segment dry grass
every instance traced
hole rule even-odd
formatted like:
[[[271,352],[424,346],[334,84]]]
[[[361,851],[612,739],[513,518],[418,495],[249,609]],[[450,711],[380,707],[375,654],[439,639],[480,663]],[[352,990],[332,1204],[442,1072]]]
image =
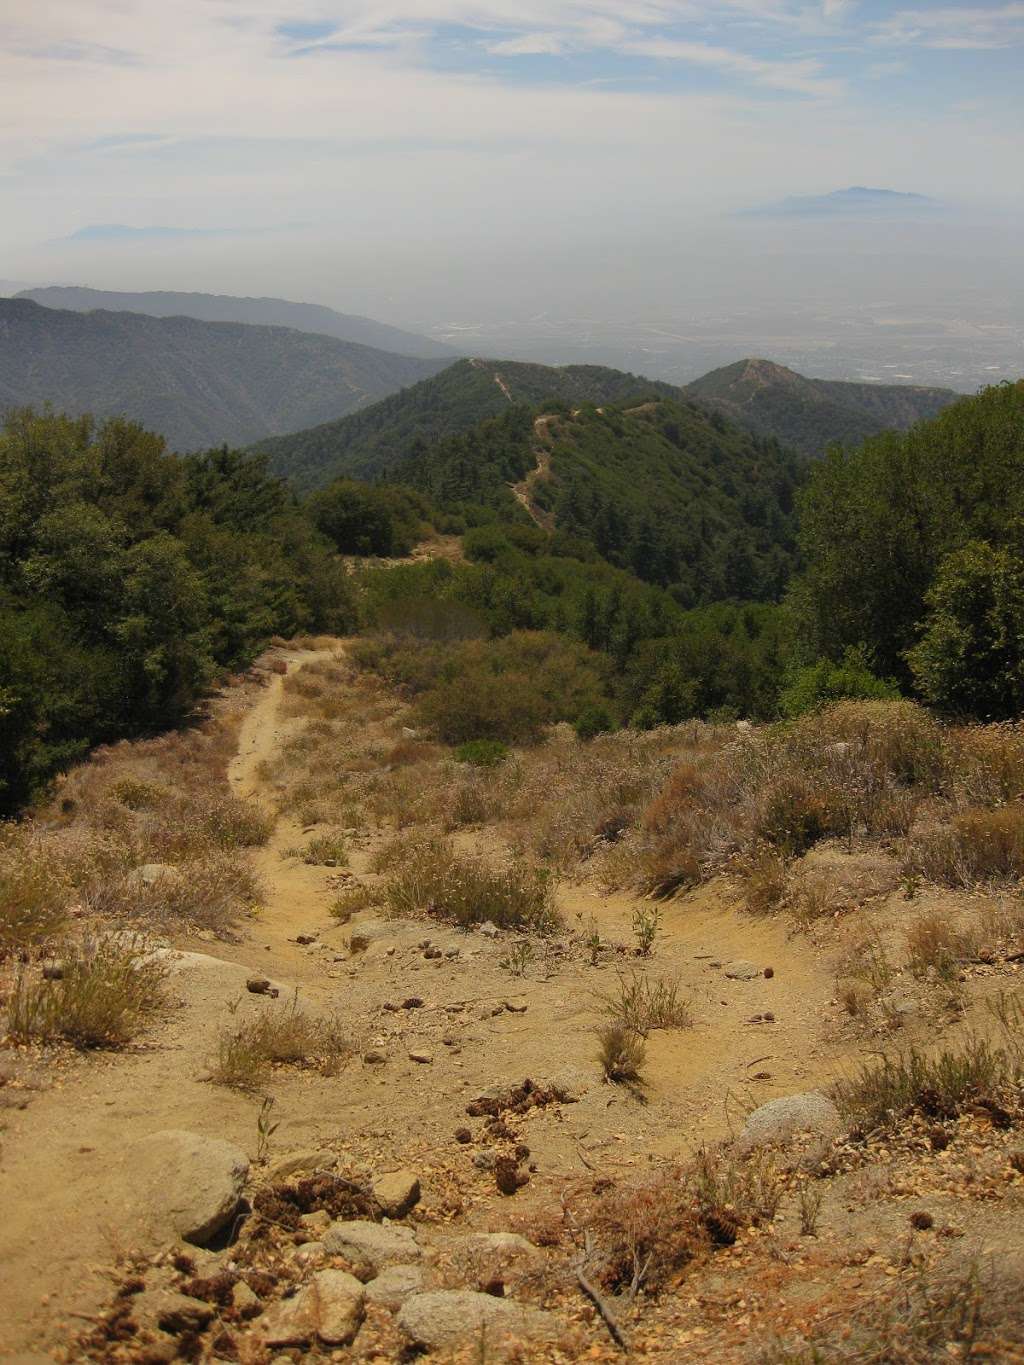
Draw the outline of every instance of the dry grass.
[[[620,1019],[613,1019],[596,1030],[599,1047],[598,1057],[605,1079],[611,1083],[638,1086],[643,1085],[646,1050],[644,1038]]]
[[[376,893],[368,885],[356,885],[344,888],[332,901],[328,912],[342,923],[347,923],[354,915],[376,904]]]
[[[747,856],[736,861],[735,870],[742,880],[744,907],[748,913],[759,916],[774,913],[783,907],[787,896],[789,860],[771,846],[756,846]]]
[[[921,834],[909,843],[905,856],[908,870],[917,872],[930,880],[952,886],[971,886],[981,882],[1017,880],[1024,874],[1024,805],[1015,804],[992,809],[970,808],[955,815],[948,824]]]
[[[66,926],[71,890],[66,870],[53,855],[53,850],[46,840],[32,831],[12,829],[0,832],[0,959],[39,947],[61,933]]]
[[[344,867],[348,865],[348,853],[345,838],[340,832],[326,832],[313,836],[302,847],[285,850],[284,856],[300,858],[304,863],[315,866]]]
[[[934,912],[917,920],[906,932],[908,955],[907,964],[914,975],[920,978],[932,977],[946,984],[956,981],[962,959],[973,955],[977,952],[978,943],[976,935],[951,923],[948,917]]]
[[[553,887],[547,873],[514,859],[496,865],[456,853],[449,841],[437,838],[411,842],[389,851],[381,865],[394,867],[382,888],[382,901],[388,914],[400,919],[425,914],[468,929],[488,921],[500,928],[550,933],[560,922],[553,902]]]
[[[288,1004],[275,1007],[239,1025],[226,1028],[220,1038],[210,1078],[215,1083],[242,1090],[254,1090],[263,1084],[274,1067],[284,1065],[312,1067],[325,1075],[334,1074],[353,1050],[347,1033],[336,1016],[318,1017],[310,1015],[299,1007],[296,998]]]
[[[613,1021],[620,1023],[629,1031],[645,1038],[653,1030],[691,1027],[693,1022],[691,1000],[680,996],[679,980],[651,979],[646,972],[640,970],[627,973],[618,973],[618,993],[601,997],[602,1003]]]
[[[166,958],[156,956],[141,939],[109,937],[62,950],[59,980],[37,979],[27,968],[19,974],[8,1006],[8,1033],[17,1041],[67,1041],[80,1048],[115,1047],[130,1042],[147,1017],[163,1005],[169,968]]]

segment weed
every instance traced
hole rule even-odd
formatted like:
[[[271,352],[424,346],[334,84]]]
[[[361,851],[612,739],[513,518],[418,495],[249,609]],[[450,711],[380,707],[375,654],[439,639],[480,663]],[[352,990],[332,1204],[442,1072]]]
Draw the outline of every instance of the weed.
[[[750,913],[758,916],[775,912],[784,903],[788,882],[788,861],[778,850],[766,845],[759,845],[746,857],[738,861],[736,868],[743,880],[744,908]]]
[[[252,1090],[259,1087],[274,1065],[293,1065],[312,1066],[323,1074],[333,1074],[352,1050],[346,1034],[336,1016],[317,1018],[300,1009],[296,996],[289,1004],[272,1009],[224,1032],[219,1039],[217,1053],[211,1072],[211,1080],[235,1089]]]
[[[907,930],[908,965],[915,976],[922,978],[930,975],[947,986],[957,980],[961,959],[972,954],[975,946],[970,935],[957,929],[941,916],[933,913],[920,919]]]
[[[264,1162],[268,1153],[271,1139],[279,1126],[279,1122],[271,1122],[271,1116],[275,1101],[271,1096],[264,1096],[257,1119],[257,1146],[256,1159],[258,1163]]]
[[[652,1030],[691,1027],[693,1021],[690,1001],[679,996],[679,982],[662,979],[651,980],[645,972],[633,972],[629,974],[618,973],[618,995],[602,997],[604,1005],[612,1020],[621,1024],[630,1032],[645,1038]]]
[[[499,740],[489,739],[470,740],[458,746],[455,752],[455,756],[458,762],[478,767],[488,768],[495,767],[507,757],[509,752],[508,747]]]
[[[284,856],[300,858],[306,865],[337,867],[348,866],[348,853],[343,836],[337,833],[325,833],[312,837],[303,847],[287,849]]]
[[[157,956],[141,939],[108,937],[65,950],[62,956],[60,976],[55,980],[33,980],[26,968],[19,974],[8,1006],[8,1031],[15,1040],[50,1042],[65,1040],[80,1048],[115,1047],[128,1043],[148,1016],[165,1004],[165,984],[170,971],[166,958]]]
[[[334,898],[328,912],[342,923],[347,923],[353,915],[370,907],[375,903],[375,894],[369,886],[362,884],[346,887]]]
[[[692,1178],[699,1210],[713,1241],[730,1244],[740,1229],[771,1221],[777,1213],[785,1185],[771,1155],[756,1152],[746,1159],[739,1159],[724,1150],[712,1152],[702,1147],[695,1160]]]
[[[949,825],[922,835],[914,840],[908,851],[908,868],[934,881],[956,886],[969,886],[980,881],[1019,878],[1024,874],[1024,806],[1014,805],[990,810],[980,808],[968,809],[953,817]]]
[[[41,945],[59,934],[67,923],[69,891],[65,876],[40,838],[14,836],[0,847],[0,958]]]
[[[499,965],[514,977],[524,977],[535,956],[534,946],[527,940],[521,940],[510,947],[505,956],[500,960]]]
[[[500,928],[514,928],[549,934],[560,922],[553,901],[553,890],[548,874],[513,859],[497,867],[456,853],[449,842],[435,839],[420,843],[415,856],[388,877],[383,889],[383,902],[389,914],[401,918],[424,913],[468,929],[489,920]]]
[[[817,1236],[818,1221],[823,1198],[823,1191],[820,1185],[811,1183],[804,1183],[799,1192],[800,1233],[804,1236]]]
[[[977,1036],[968,1036],[954,1049],[946,1049],[933,1056],[913,1048],[894,1055],[885,1054],[863,1065],[858,1074],[838,1082],[833,1088],[834,1099],[846,1118],[863,1129],[883,1128],[913,1109],[935,1118],[954,1118],[971,1099],[993,1097],[1019,1078],[1024,1067],[1020,1053],[1014,1046],[998,1047]]]
[[[637,1086],[643,1083],[643,1069],[646,1057],[646,1048],[643,1038],[620,1020],[613,1020],[597,1030],[599,1045],[599,1058],[606,1081],[614,1083],[623,1083]]]
[[[650,957],[661,927],[662,915],[657,907],[638,907],[633,911],[632,926],[637,945],[636,951],[638,956],[646,958]]]

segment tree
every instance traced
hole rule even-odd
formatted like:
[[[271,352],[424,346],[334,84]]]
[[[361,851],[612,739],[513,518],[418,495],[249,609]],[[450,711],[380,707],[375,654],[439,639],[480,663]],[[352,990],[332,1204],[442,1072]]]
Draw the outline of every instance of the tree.
[[[926,595],[927,612],[920,641],[907,655],[918,688],[927,699],[951,711],[984,719],[998,719],[1019,716],[1024,709],[1024,560],[1004,548],[996,548],[984,541],[973,541],[943,559],[933,585]]]

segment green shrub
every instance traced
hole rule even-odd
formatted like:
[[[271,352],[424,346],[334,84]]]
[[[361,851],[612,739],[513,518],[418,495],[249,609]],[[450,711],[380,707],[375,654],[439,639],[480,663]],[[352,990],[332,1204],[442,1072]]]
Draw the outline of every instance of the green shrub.
[[[578,738],[583,741],[588,741],[600,734],[610,732],[615,729],[615,723],[606,707],[591,703],[586,706],[577,716],[574,727]]]
[[[793,718],[845,699],[896,700],[900,694],[895,681],[878,678],[870,669],[866,653],[862,648],[851,647],[846,650],[840,663],[821,658],[814,664],[797,670],[790,675],[779,696],[779,705],[783,715]]]
[[[509,748],[499,740],[487,739],[478,739],[465,742],[457,747],[455,755],[457,761],[477,767],[488,768],[497,766],[508,756]]]

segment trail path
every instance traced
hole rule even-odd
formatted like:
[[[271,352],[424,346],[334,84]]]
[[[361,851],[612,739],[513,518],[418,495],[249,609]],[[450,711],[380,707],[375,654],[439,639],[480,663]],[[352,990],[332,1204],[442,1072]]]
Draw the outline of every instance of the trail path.
[[[522,481],[509,485],[514,496],[538,527],[549,532],[555,530],[555,520],[553,514],[542,510],[535,501],[534,491],[538,483],[551,478],[550,425],[557,418],[552,414],[539,416],[534,422],[535,441],[534,452],[537,462],[535,467]]]

